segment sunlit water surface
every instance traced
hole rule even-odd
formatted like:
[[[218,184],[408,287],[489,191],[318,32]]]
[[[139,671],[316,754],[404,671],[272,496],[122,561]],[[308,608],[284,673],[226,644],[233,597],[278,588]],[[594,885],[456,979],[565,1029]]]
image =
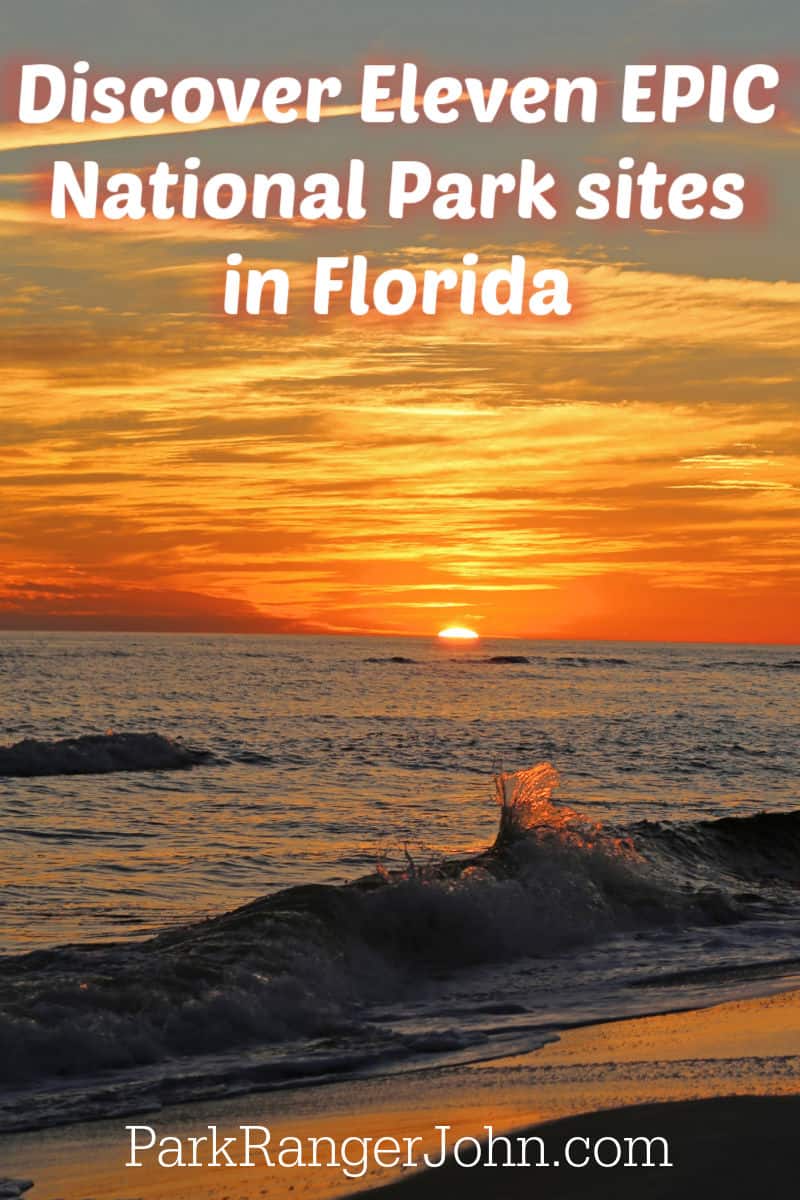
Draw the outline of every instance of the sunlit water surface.
[[[797,782],[800,753],[800,651],[786,648],[480,640],[463,644],[420,639],[32,634],[5,635],[0,642],[0,741],[65,737],[91,732],[154,730],[211,750],[215,760],[188,771],[0,780],[0,867],[3,939],[7,949],[135,935],[199,914],[219,912],[269,891],[303,882],[343,880],[395,859],[406,842],[414,856],[486,845],[495,833],[491,778],[495,769],[515,770],[547,758],[560,770],[563,782],[557,798],[599,819],[684,819],[799,807]],[[512,656],[528,662],[491,662]]]

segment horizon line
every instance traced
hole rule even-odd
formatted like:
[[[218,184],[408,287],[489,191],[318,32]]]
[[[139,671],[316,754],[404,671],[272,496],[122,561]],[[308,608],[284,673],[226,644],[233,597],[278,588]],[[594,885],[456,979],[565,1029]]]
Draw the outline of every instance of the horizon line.
[[[257,630],[201,628],[112,628],[99,626],[73,627],[67,625],[30,627],[4,625],[0,622],[0,634],[30,635],[51,634],[126,636],[187,637],[271,637],[282,638],[291,637],[370,638],[382,640],[399,639],[443,642],[436,631],[421,634],[413,632],[333,629]],[[600,643],[634,645],[719,646],[767,647],[800,649],[800,642],[736,640],[732,639],[714,640],[699,638],[675,638],[671,639],[540,634],[491,634],[478,632],[478,641],[511,641],[569,643]]]

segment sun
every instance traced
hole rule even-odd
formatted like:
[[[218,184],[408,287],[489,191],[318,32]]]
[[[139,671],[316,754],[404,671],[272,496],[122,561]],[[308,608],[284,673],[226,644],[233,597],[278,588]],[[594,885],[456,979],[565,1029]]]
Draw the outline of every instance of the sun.
[[[439,631],[437,636],[444,639],[465,640],[477,639],[479,635],[477,632],[469,628],[460,626],[450,626]]]

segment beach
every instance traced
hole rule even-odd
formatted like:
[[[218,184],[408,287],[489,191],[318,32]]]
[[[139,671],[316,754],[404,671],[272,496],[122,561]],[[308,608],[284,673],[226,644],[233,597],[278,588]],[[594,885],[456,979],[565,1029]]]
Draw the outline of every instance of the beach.
[[[532,1187],[545,1195],[615,1194],[706,1195],[713,1184],[728,1196],[749,1195],[757,1176],[763,1184],[790,1170],[800,1106],[800,991],[785,991],[702,1009],[576,1028],[533,1053],[503,1059],[201,1103],[90,1123],[6,1136],[0,1148],[3,1177],[33,1181],[32,1200],[248,1200],[252,1197],[290,1195],[320,1200],[389,1184],[388,1197],[399,1187],[410,1200],[457,1189],[502,1196],[529,1195]],[[151,1125],[161,1133],[185,1138],[205,1132],[211,1123],[227,1134],[245,1125],[268,1125],[274,1141],[283,1135],[343,1138],[420,1137],[428,1150],[437,1147],[436,1125],[449,1124],[453,1136],[484,1136],[486,1124],[496,1132],[535,1128],[554,1147],[570,1137],[665,1137],[675,1166],[645,1170],[536,1168],[535,1184],[526,1169],[492,1171],[446,1166],[430,1171],[370,1170],[355,1180],[336,1167],[166,1169],[149,1160],[138,1170],[124,1167],[129,1147],[125,1124]]]

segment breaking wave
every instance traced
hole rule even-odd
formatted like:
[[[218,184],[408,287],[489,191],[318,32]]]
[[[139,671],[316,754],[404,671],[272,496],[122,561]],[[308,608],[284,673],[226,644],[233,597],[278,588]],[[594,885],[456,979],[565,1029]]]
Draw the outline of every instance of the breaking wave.
[[[173,929],[140,943],[68,946],[0,959],[0,1083],[38,1093],[44,1080],[67,1082],[89,1076],[106,1096],[111,1082],[123,1097],[120,1081],[144,1070],[160,1103],[176,1095],[173,1075],[191,1076],[194,1057],[203,1056],[204,1079],[231,1080],[230,1054],[236,1052],[241,1086],[273,1086],[299,1075],[320,1077],[335,1045],[339,1063],[409,1053],[409,1044],[381,1035],[369,1018],[370,1006],[412,996],[445,973],[492,963],[545,956],[631,932],[731,924],[746,918],[752,905],[794,897],[800,881],[800,812],[673,824],[641,822],[623,829],[601,826],[551,798],[559,778],[550,763],[499,776],[495,785],[500,822],[495,842],[484,852],[422,864],[408,859],[402,870],[381,869],[349,884],[300,886],[269,895],[221,916]],[[60,1099],[56,1116],[36,1114],[36,1107],[0,1109],[0,1126],[72,1119]],[[314,1043],[304,1059],[282,1061],[278,1047],[299,1039]],[[269,1047],[270,1057],[242,1066],[242,1056]],[[87,1115],[85,1090],[80,1115]]]
[[[211,754],[156,733],[110,733],[53,740],[25,739],[10,746],[0,747],[0,777],[33,777],[58,775],[101,774],[123,771],[138,771],[184,769],[210,760]]]

